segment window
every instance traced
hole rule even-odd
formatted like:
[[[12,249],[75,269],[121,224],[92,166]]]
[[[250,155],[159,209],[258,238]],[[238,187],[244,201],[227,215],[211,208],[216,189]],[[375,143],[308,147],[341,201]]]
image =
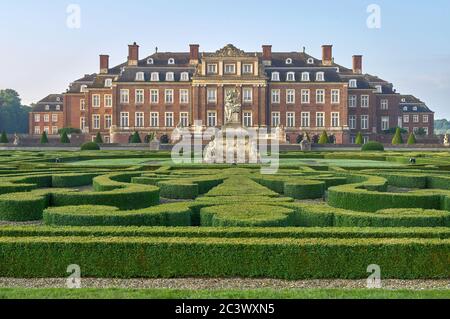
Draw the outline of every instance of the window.
[[[80,117],[80,130],[82,130],[84,132],[86,128],[86,118],[84,117]]]
[[[312,58],[308,58],[307,63],[308,64],[314,64],[314,59]]]
[[[138,104],[144,104],[144,90],[142,89],[137,89],[135,92],[135,103]]]
[[[159,102],[159,90],[157,89],[151,89],[150,92],[151,103],[154,104],[158,104]]]
[[[35,114],[34,117],[34,121],[36,122],[40,122],[40,114]]]
[[[52,135],[58,135],[58,126],[52,126]]]
[[[419,129],[418,127],[413,127],[413,131],[416,135]]]
[[[41,134],[40,127],[39,126],[35,126],[34,129],[34,134],[38,135]]]
[[[280,81],[280,76],[279,72],[272,72],[271,79],[273,81]]]
[[[244,103],[252,103],[253,99],[253,92],[252,88],[244,88],[243,91],[243,99]]]
[[[165,115],[165,127],[173,127],[174,125],[173,119],[174,113],[172,112],[166,112]]]
[[[369,116],[367,115],[362,115],[361,118],[361,129],[366,130],[369,128]]]
[[[171,57],[168,61],[169,66],[170,65],[174,65],[175,64],[175,60],[172,58]]]
[[[246,74],[253,74],[253,65],[251,64],[244,64],[243,67],[243,73]]]
[[[407,112],[408,111],[408,107],[404,106],[406,107],[403,107],[403,111]]]
[[[57,102],[60,102],[61,100],[60,96],[59,98],[58,96],[56,99]]]
[[[376,93],[382,93],[382,86],[381,85],[377,85],[375,86],[376,90]]]
[[[423,127],[423,129],[425,133],[425,135],[429,135],[429,131],[428,127]]]
[[[207,73],[210,74],[217,74],[217,64],[208,64],[207,67]]]
[[[415,105],[413,108],[413,111],[417,111],[418,109]]]
[[[287,81],[295,81],[295,73],[293,72],[288,72],[287,75]]]
[[[136,81],[144,81],[145,79],[144,72],[137,72],[136,75]]]
[[[389,130],[390,127],[389,122],[389,117],[387,116],[385,116],[381,118],[381,129],[382,131],[386,131]]]
[[[280,112],[272,112],[271,117],[272,117],[271,124],[272,122],[272,127],[278,127],[280,124]]]
[[[389,104],[388,100],[384,99],[382,100],[381,101],[381,110],[388,110],[389,106]]]
[[[58,120],[58,115],[56,114],[52,114],[52,122],[57,122]]]
[[[317,90],[316,91],[316,103],[319,104],[324,104],[325,102],[325,90],[321,89]]]
[[[49,111],[50,110],[50,106],[48,105],[46,105],[45,108],[46,111]]]
[[[80,99],[80,110],[83,111],[85,110],[85,99]]]
[[[94,114],[92,117],[92,121],[93,129],[98,129],[96,130],[100,129],[100,115],[98,114]]]
[[[154,60],[152,58],[148,58],[147,60],[147,64],[151,65],[154,64]]]
[[[252,112],[244,112],[243,115],[243,123],[245,127],[252,127],[253,123],[252,125]]]
[[[427,115],[423,115],[423,123],[428,123],[429,121],[429,116]]]
[[[189,114],[186,112],[181,112],[180,115],[180,123],[181,127],[188,127],[189,125]]]
[[[166,89],[165,92],[165,103],[168,104],[173,104],[174,100],[174,93],[173,89]]]
[[[349,128],[351,129],[355,129],[357,128],[356,125],[357,120],[356,115],[350,115],[349,118]]]
[[[355,79],[351,79],[349,82],[349,87],[352,88],[357,88],[357,80]]]
[[[49,131],[49,127],[44,127],[44,133],[45,131],[48,136],[50,129]]]
[[[355,95],[351,95],[349,96],[348,105],[350,107],[356,107],[357,105],[357,96]]]
[[[334,127],[339,127],[340,125],[340,113],[336,112],[332,112],[334,113],[331,113],[331,126]]]
[[[181,72],[180,80],[183,81],[189,81],[189,73],[187,72],[183,72],[182,74]]]
[[[123,128],[128,128],[129,126],[129,113],[127,112],[121,112],[120,115],[120,126]]]
[[[61,110],[61,106],[60,105],[56,105],[56,111],[60,111]]]
[[[286,103],[291,104],[295,104],[295,90],[293,89],[289,89],[287,90],[286,91]]]
[[[110,144],[111,142],[110,136],[104,136],[104,143],[106,144]]]
[[[370,141],[369,136],[363,136],[363,143],[366,144]]]
[[[331,103],[334,104],[339,104],[340,102],[340,90],[336,89],[332,89],[334,90],[331,90]]]
[[[367,95],[361,95],[361,107],[366,108],[370,107],[369,106],[369,96]]]
[[[404,115],[403,118],[403,122],[405,123],[409,123],[409,115]]]
[[[174,73],[172,72],[167,72],[166,75],[166,81],[174,81]]]
[[[279,104],[280,102],[280,91],[279,89],[275,89],[271,91],[271,100],[273,104]]]
[[[413,123],[419,123],[419,115],[413,115]]]
[[[142,112],[136,112],[135,115],[135,127],[144,127],[144,113]]]
[[[304,104],[309,104],[310,102],[310,90],[308,89],[305,89],[301,90],[301,103]]]
[[[100,95],[97,94],[92,96],[92,107],[97,108],[101,107],[100,106]]]
[[[158,72],[154,72],[152,73],[151,74],[151,81],[155,82],[159,81],[159,74]]]
[[[104,95],[105,103],[105,107],[112,107],[112,95],[108,94],[106,95]]]
[[[104,122],[105,120],[104,126],[105,124],[105,129],[110,129],[112,125],[112,115],[109,114],[105,114],[104,117]]]
[[[207,123],[208,127],[215,127],[217,124],[217,120],[216,122],[217,116],[216,112],[210,111],[207,114]]]
[[[48,114],[45,114],[44,117],[44,122],[49,122],[50,120],[50,118]]]
[[[180,89],[180,104],[188,104],[189,102],[189,90],[185,89]]]
[[[319,113],[316,113],[316,127],[322,128],[320,127],[325,127],[325,113],[321,112],[317,112]]]
[[[150,115],[150,126],[153,127],[159,127],[159,113],[157,112],[151,112]]]
[[[291,62],[293,62],[291,58],[287,58],[285,62],[285,63],[289,65],[293,63]]]
[[[317,72],[316,75],[316,81],[317,81],[321,82],[325,80],[324,76],[324,72]]]
[[[217,90],[214,88],[208,88],[207,91],[207,102],[210,103],[216,103],[217,101]]]
[[[129,90],[127,89],[121,89],[120,92],[120,103],[124,104],[128,104],[129,102]]]
[[[86,93],[87,91],[87,85],[81,85],[80,90],[81,93]]]
[[[236,72],[236,68],[235,64],[225,64],[225,71],[224,69],[225,74],[235,74]]]
[[[310,76],[309,72],[303,72],[302,75],[302,81],[310,81]]]
[[[304,127],[310,127],[310,113],[308,112],[302,112],[301,115],[301,126]]]
[[[286,126],[291,128],[295,127],[295,112],[287,112],[286,117]]]

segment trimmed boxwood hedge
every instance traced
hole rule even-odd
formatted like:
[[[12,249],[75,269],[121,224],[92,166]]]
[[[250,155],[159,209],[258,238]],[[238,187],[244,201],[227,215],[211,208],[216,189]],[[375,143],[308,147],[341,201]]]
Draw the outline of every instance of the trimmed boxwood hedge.
[[[100,278],[150,278],[205,277],[221,278],[234,277],[261,278],[275,278],[292,280],[320,278],[367,279],[367,266],[376,263],[383,269],[383,279],[445,279],[450,277],[450,257],[448,253],[450,248],[450,239],[428,239],[295,239],[191,238],[93,237],[0,237],[0,276],[18,278],[58,278],[66,276],[67,265],[74,264],[80,265],[84,276]]]

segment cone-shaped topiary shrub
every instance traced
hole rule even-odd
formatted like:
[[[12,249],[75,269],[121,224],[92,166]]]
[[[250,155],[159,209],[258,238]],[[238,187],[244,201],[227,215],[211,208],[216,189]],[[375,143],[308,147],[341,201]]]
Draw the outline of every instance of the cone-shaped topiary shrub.
[[[98,132],[94,141],[95,143],[99,144],[103,144],[103,140],[101,135],[100,132]]]
[[[134,144],[138,144],[142,143],[142,141],[138,132],[136,132],[131,136],[130,141],[130,143]]]
[[[42,134],[40,141],[41,144],[45,144],[49,143],[46,131],[45,130]]]
[[[397,127],[396,132],[394,136],[392,141],[392,145],[399,145],[404,143],[403,140],[401,133],[401,129]]]
[[[364,141],[363,136],[361,132],[358,132],[358,133],[355,140],[355,144],[359,145],[363,145],[364,143]]]
[[[0,138],[0,143],[5,144],[9,143],[9,141],[7,135],[5,131],[3,131]]]
[[[61,136],[60,142],[63,144],[70,144],[70,140],[68,136],[66,131],[64,131]]]
[[[416,144],[416,138],[414,133],[411,133],[408,138],[407,144],[410,145],[412,145]]]
[[[318,144],[329,144],[329,139],[326,131],[323,131],[323,132],[319,140]]]

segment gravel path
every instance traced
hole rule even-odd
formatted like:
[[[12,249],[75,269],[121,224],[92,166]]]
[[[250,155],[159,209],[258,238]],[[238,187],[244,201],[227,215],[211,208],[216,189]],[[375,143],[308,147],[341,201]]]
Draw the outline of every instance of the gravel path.
[[[142,289],[159,289],[216,290],[229,289],[244,290],[264,288],[275,289],[339,288],[343,289],[366,288],[366,280],[314,280],[290,281],[267,279],[197,279],[193,278],[175,279],[102,279],[82,278],[82,288],[119,288]],[[416,290],[441,290],[450,289],[450,280],[382,280],[382,286],[384,289],[395,290],[401,289]],[[0,288],[66,288],[66,279],[22,279],[0,278]]]

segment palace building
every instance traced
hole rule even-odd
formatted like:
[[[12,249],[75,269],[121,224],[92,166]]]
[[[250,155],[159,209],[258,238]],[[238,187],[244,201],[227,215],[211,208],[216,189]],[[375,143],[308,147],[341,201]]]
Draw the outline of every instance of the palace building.
[[[334,63],[332,45],[323,45],[320,59],[311,56],[305,52],[273,52],[270,45],[262,45],[262,52],[245,52],[230,44],[215,52],[201,53],[199,45],[191,45],[188,53],[157,52],[141,60],[138,44],[129,45],[128,61],[110,68],[108,55],[100,55],[99,72],[85,76],[71,83],[66,93],[48,96],[36,105],[30,115],[30,134],[37,135],[45,131],[50,135],[56,135],[61,127],[79,128],[90,141],[99,131],[106,143],[127,143],[130,135],[136,131],[143,136],[154,132],[156,136],[169,135],[177,127],[193,127],[201,122],[204,128],[213,127],[220,128],[224,123],[224,99],[228,89],[239,90],[242,105],[240,117],[243,127],[270,128],[279,127],[286,134],[286,141],[296,142],[298,136],[307,133],[310,137],[319,135],[324,131],[333,136],[336,144],[354,143],[355,137],[360,131],[366,140],[378,140],[384,131],[397,127],[432,135],[434,127],[434,114],[423,102],[411,95],[401,95],[394,89],[392,83],[363,72],[363,59],[361,55],[354,55],[352,69]]]

